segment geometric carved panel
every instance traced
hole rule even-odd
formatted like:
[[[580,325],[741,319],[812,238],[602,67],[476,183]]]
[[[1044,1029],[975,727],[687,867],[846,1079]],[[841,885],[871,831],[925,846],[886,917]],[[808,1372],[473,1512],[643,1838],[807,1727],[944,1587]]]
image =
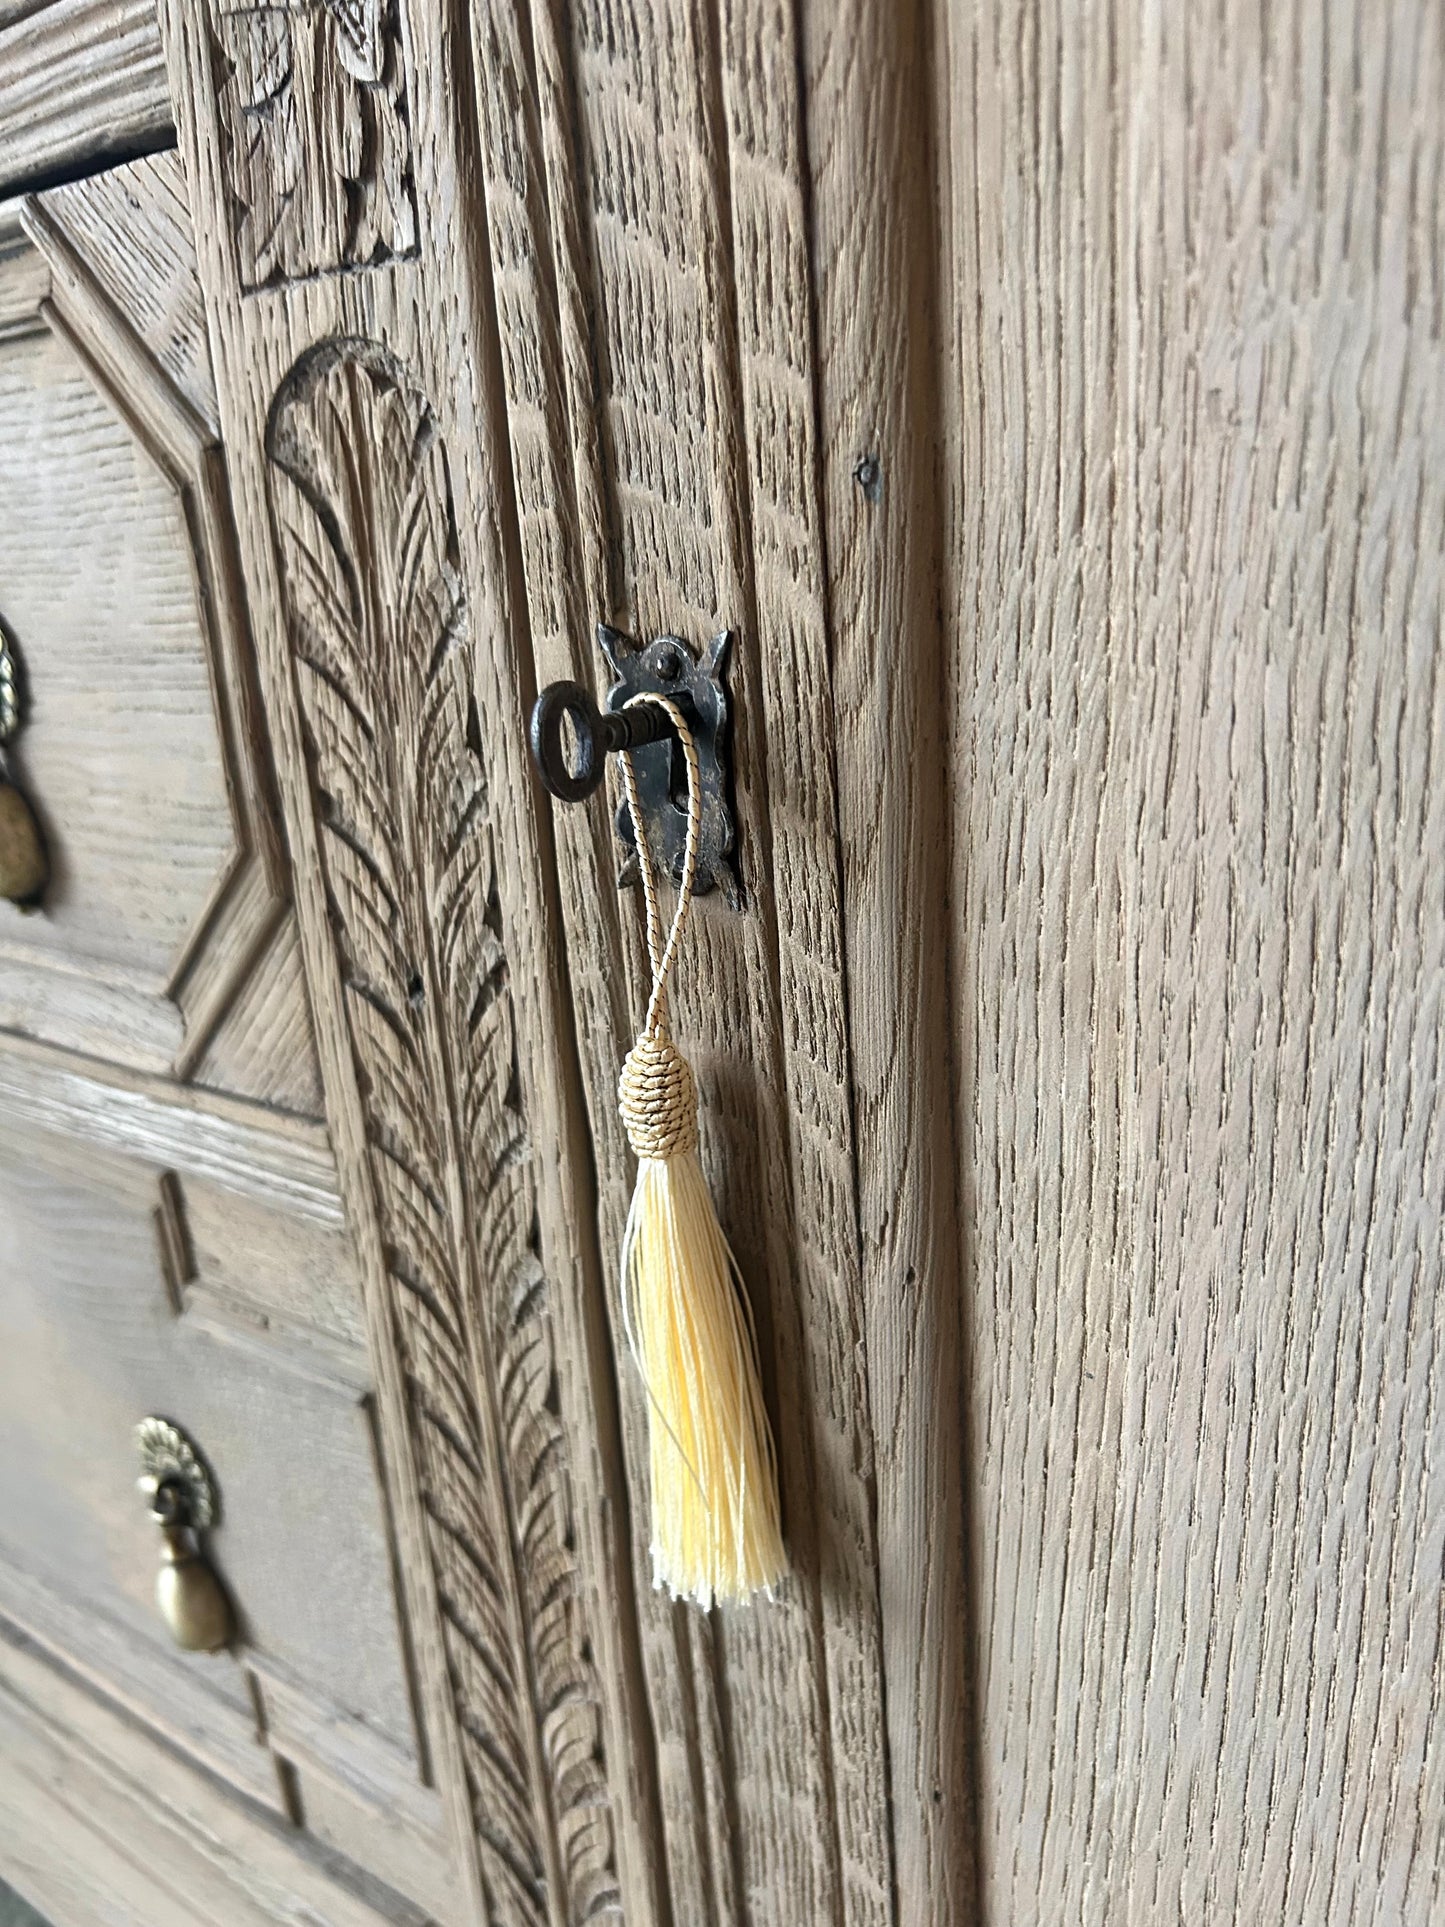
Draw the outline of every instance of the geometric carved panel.
[[[24,918],[6,906],[0,928],[7,943],[73,967],[87,962],[148,980],[160,994],[174,959],[202,914],[234,844],[184,513],[173,487],[64,338],[46,327],[4,344],[0,359],[0,612],[25,671],[24,723],[14,753],[36,808],[43,812],[51,874],[41,914]]]
[[[589,1920],[619,1904],[593,1635],[575,1553],[576,1533],[555,1362],[550,1286],[540,1262],[533,1156],[520,1096],[514,1010],[497,889],[497,856],[446,455],[431,407],[387,351],[361,339],[335,339],[305,354],[274,399],[267,435],[271,504],[357,1099],[364,1120],[372,1196],[352,1205],[374,1213],[394,1342],[408,1394],[408,1425],[444,1639],[450,1696],[492,1918],[524,1924]]]
[[[0,1106],[0,1529],[0,1558],[29,1573],[38,1592],[114,1628],[123,1649],[63,1638],[87,1675],[120,1692],[143,1725],[166,1732],[249,1791],[272,1787],[271,1769],[251,1756],[260,1734],[241,1668],[287,1672],[303,1685],[321,1731],[365,1721],[350,1754],[364,1786],[377,1784],[370,1765],[391,1763],[387,1800],[422,1822],[441,1803],[420,1786],[415,1706],[397,1622],[393,1550],[375,1453],[364,1346],[326,1337],[313,1315],[357,1283],[343,1231],[279,1211],[193,1174],[167,1174],[156,1194],[142,1158],[119,1146],[81,1145]],[[179,1411],[205,1448],[220,1483],[223,1512],[210,1542],[244,1621],[244,1639],[235,1654],[198,1669],[176,1652],[154,1607],[155,1532],[135,1503],[130,1437],[136,1411]],[[186,1727],[176,1692],[187,1672],[210,1711]],[[243,1295],[258,1273],[291,1315],[283,1322]],[[157,1255],[173,1305],[180,1317],[160,1315]],[[363,1838],[356,1857],[379,1869]]]
[[[188,1075],[284,913],[284,877],[259,726],[245,616],[237,594],[226,478],[215,435],[102,290],[49,209],[29,199],[20,214],[34,276],[33,299],[12,333],[6,363],[17,421],[33,417],[34,448],[9,518],[12,567],[0,585],[26,670],[36,727],[18,738],[18,765],[51,836],[56,873],[41,916],[4,919],[4,1021],[109,1056]]]

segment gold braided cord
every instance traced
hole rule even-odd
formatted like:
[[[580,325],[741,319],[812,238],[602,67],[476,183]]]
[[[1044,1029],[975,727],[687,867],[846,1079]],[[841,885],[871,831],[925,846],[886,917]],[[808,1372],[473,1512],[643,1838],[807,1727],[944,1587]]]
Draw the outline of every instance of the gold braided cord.
[[[661,937],[661,919],[656,886],[631,753],[622,756],[624,781],[633,827],[646,908],[647,940],[654,980],[642,1034],[667,1033],[666,1008],[667,981],[674,963],[693,898],[701,829],[701,783],[695,742],[678,706],[666,696],[646,691],[628,700],[626,709],[651,704],[667,713],[682,747],[688,770],[688,824],[677,906],[665,945]]]
[[[701,784],[696,744],[677,704],[661,694],[643,693],[629,700],[627,708],[650,704],[666,712],[682,747],[688,770],[688,817],[683,866],[676,909],[664,943],[658,892],[631,753],[623,755],[624,782],[633,826],[646,910],[647,940],[653,980],[643,1031],[624,1063],[619,1083],[619,1106],[634,1154],[640,1159],[665,1158],[695,1148],[698,1142],[696,1089],[691,1070],[671,1039],[666,1006],[667,986],[693,899],[701,825]]]

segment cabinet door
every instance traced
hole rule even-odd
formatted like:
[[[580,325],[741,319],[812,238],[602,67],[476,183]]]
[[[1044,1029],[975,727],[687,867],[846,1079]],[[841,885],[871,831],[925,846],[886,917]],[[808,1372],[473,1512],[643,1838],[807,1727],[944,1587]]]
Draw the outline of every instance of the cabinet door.
[[[957,1321],[938,889],[940,672],[929,549],[914,542],[929,463],[904,426],[923,327],[906,104],[920,80],[867,9],[798,25],[790,9],[450,4],[333,8],[168,0],[161,11],[270,732],[276,750],[326,1100],[414,1528],[407,1560],[434,1634],[416,1642],[437,1767],[478,1920],[880,1923],[948,1915],[966,1896],[957,1606],[961,1557]],[[615,1074],[643,1010],[641,925],[604,805],[554,816],[529,769],[524,717],[538,684],[564,673],[602,684],[597,621],[699,645],[728,628],[742,906],[700,904],[677,989],[676,1023],[702,1084],[706,1167],[752,1292],[779,1450],[792,1575],[775,1602],[705,1616],[650,1587],[644,1397],[623,1336],[614,1264],[633,1171],[615,1109]],[[880,142],[840,155],[828,130],[875,101]],[[863,189],[901,210],[893,228],[856,226]],[[820,105],[804,122],[803,68]]]
[[[1424,1920],[1439,1912],[1439,1171],[1440,33],[1429,8],[1060,8],[672,0],[328,6],[166,0],[161,11],[267,712],[297,876],[297,924],[338,1166],[361,1269],[435,1766],[473,1919],[711,1922]],[[606,811],[544,807],[527,770],[522,717],[540,682],[603,679],[595,621],[699,644],[730,628],[741,906],[700,906],[675,1005],[703,1093],[705,1163],[756,1303],[795,1573],[774,1606],[702,1618],[648,1588],[643,1398],[621,1342],[613,1268],[630,1176],[612,1085],[643,1002],[642,940]]]

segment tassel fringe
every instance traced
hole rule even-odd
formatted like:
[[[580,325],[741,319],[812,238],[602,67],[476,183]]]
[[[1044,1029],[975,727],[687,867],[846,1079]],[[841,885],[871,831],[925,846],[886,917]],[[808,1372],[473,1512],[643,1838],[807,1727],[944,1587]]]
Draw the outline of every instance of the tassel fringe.
[[[774,1448],[759,1386],[756,1338],[737,1267],[717,1220],[695,1147],[665,1159],[642,1158],[622,1246],[623,1295],[628,1337],[645,1382],[651,1406],[652,1559],[655,1585],[704,1606],[745,1600],[760,1590],[770,1595],[787,1567],[780,1529]]]

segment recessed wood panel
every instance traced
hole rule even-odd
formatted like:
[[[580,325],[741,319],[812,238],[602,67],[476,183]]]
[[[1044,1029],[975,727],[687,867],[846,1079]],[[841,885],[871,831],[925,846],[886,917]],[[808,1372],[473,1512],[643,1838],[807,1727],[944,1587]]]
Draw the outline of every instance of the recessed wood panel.
[[[0,613],[23,665],[27,715],[15,754],[16,768],[43,821],[53,870],[43,910],[30,918],[0,905],[0,953],[17,963],[51,963],[162,993],[182,945],[200,919],[235,849],[190,537],[181,498],[66,343],[47,330],[0,344]],[[6,970],[0,1003],[6,1022],[66,1041],[79,1041],[57,995],[47,997],[40,981]]]
[[[340,1327],[347,1250],[339,1234],[292,1220],[268,1227],[262,1207],[199,1185],[192,1215],[184,1179],[163,1193],[157,1172],[131,1159],[28,1129],[0,1125],[0,1545],[9,1561],[64,1596],[126,1627],[130,1640],[192,1673],[254,1724],[249,1695],[234,1658],[182,1659],[173,1652],[153,1601],[158,1539],[137,1489],[133,1425],[152,1411],[184,1425],[209,1458],[221,1493],[221,1522],[209,1542],[232,1592],[249,1652],[272,1658],[304,1681],[314,1699],[367,1722],[413,1756],[416,1741],[362,1352]]]

